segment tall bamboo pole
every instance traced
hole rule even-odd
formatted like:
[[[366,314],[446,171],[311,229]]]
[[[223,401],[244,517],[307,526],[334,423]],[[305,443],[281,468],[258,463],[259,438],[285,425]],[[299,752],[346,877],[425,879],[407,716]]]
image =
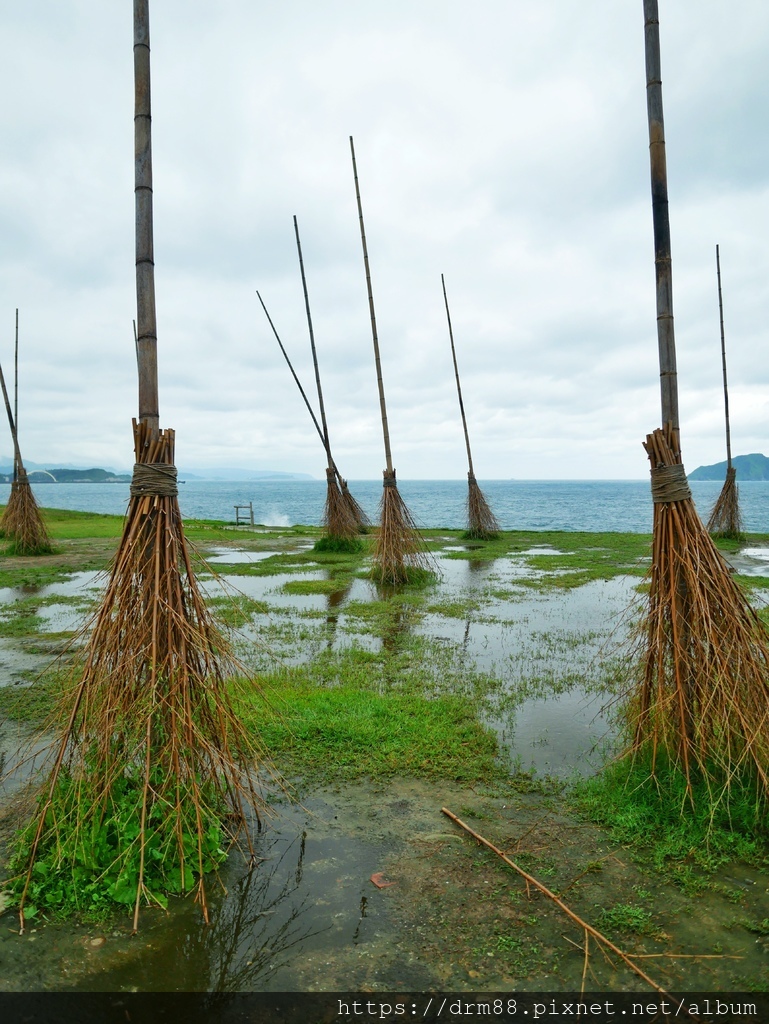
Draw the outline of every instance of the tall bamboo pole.
[[[383,430],[387,475],[391,478],[394,474],[391,454],[390,441],[380,357],[377,328],[366,239],[353,139],[350,135],[350,143],[356,195],[368,297],[376,370],[381,415]]]
[[[466,445],[469,470],[470,477],[474,477],[470,444],[466,418],[457,363],[453,333],[445,282],[443,273],[441,279],[449,332],[454,369],[460,409]]]
[[[725,427],[727,458],[727,474],[732,468],[729,407],[725,345],[725,339],[720,258],[719,245],[716,245],[716,255],[717,277],[719,312],[723,383],[725,416]]]
[[[15,339],[14,362],[14,417],[15,431],[18,427],[18,384],[19,380],[18,369],[19,328],[19,311],[16,307],[15,314]],[[14,456],[14,465],[13,476],[14,482],[18,477],[18,469]]]
[[[157,437],[159,426],[156,307],[155,303],[151,126],[150,52],[148,0],[134,0],[134,58],[135,104],[134,130],[135,144],[135,213],[136,235],[137,351],[139,386],[139,420],[147,425],[153,438]]]
[[[23,464],[19,448],[16,421],[12,410],[4,376],[1,365],[0,367],[0,386],[2,392],[14,448],[14,480],[16,481],[18,477],[23,471]]]
[[[301,245],[296,215],[293,219],[304,298],[311,347],[321,419],[324,444],[327,455],[329,469],[333,470],[333,466],[325,408],[323,397],[311,314]]]
[[[317,418],[305,391],[299,379],[263,300],[258,289],[256,293],[258,298],[282,353],[310,415],[317,432],[327,454],[330,464],[339,478],[339,474],[332,459],[325,434]]]
[[[657,328],[659,355],[662,422],[663,428],[670,431],[672,449],[680,462],[680,432],[672,291],[672,271],[666,157],[662,94],[658,5],[657,0],[644,0],[647,109],[648,120],[656,283]]]
[[[649,755],[653,774],[662,762],[677,766],[685,776],[689,800],[694,804],[698,782],[705,782],[709,807],[728,806],[744,771],[758,787],[761,795],[756,806],[769,796],[769,717],[769,642],[763,625],[732,577],[727,564],[700,520],[687,483],[681,452],[673,322],[672,283],[657,0],[644,0],[646,67],[662,416],[662,427],[648,435],[644,444],[651,464],[651,485],[654,508],[652,558],[649,576],[648,610],[640,626],[646,638],[640,689],[632,693],[629,716],[635,727],[634,747]]]

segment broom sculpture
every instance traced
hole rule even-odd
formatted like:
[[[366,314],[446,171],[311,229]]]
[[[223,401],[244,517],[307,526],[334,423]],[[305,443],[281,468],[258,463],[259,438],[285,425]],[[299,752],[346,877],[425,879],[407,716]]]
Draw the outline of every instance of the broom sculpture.
[[[739,502],[739,493],[736,481],[736,468],[732,465],[729,408],[722,293],[719,246],[716,245],[716,260],[723,378],[727,464],[725,483],[708,519],[707,528],[710,533],[716,536],[740,540],[744,534]]]
[[[227,677],[236,670],[229,643],[210,617],[195,580],[177,501],[173,429],[159,430],[153,252],[148,0],[134,0],[134,29],[136,181],[136,272],[138,319],[139,421],[134,420],[135,465],[123,535],[82,658],[82,675],[68,697],[65,724],[35,817],[22,837],[20,859],[27,862],[20,900],[21,928],[31,885],[38,906],[40,878],[51,877],[79,895],[89,885],[132,907],[134,932],[143,902],[165,903],[165,892],[181,894],[194,890],[206,922],[209,918],[204,877],[224,857],[224,848],[245,828],[249,809],[258,814],[260,805],[251,769],[255,754],[228,697]],[[46,862],[47,872],[32,872],[40,860]]]
[[[0,531],[10,542],[8,553],[22,556],[48,554],[52,551],[52,543],[46,529],[24,467],[19,447],[17,426],[18,404],[15,395],[16,417],[12,412],[2,368],[0,366],[0,381],[14,449],[14,472],[9,499],[0,522]],[[18,309],[16,315],[16,340],[18,344]]]
[[[441,278],[457,389],[460,410],[465,438],[468,461],[468,490],[467,513],[468,528],[465,536],[471,539],[488,540],[498,536],[500,528],[497,520],[479,486],[474,474],[470,444],[455,350],[454,338],[444,278],[442,273]]]
[[[678,766],[685,776],[688,801],[694,802],[694,784],[700,779],[708,789],[710,807],[729,802],[732,784],[745,776],[757,784],[761,804],[769,794],[769,645],[763,626],[743,596],[695,510],[681,458],[672,297],[672,282],[657,0],[644,0],[647,87],[662,413],[663,426],[647,436],[645,446],[651,465],[651,482],[654,507],[652,564],[648,608],[644,621],[645,649],[643,675],[634,704],[634,750],[650,754],[652,774],[663,759]]]
[[[434,565],[410,512],[399,492],[392,460],[371,279],[359,185],[353,140],[351,135],[350,143],[370,315],[386,461],[386,468],[383,472],[383,492],[380,504],[380,526],[376,540],[372,577],[382,584],[396,585],[408,582],[410,577],[434,570]]]
[[[346,481],[340,477],[337,483],[337,473],[332,457],[313,328],[297,218],[293,217],[312,355],[321,417],[323,440],[328,462],[326,473],[327,479],[327,495],[323,520],[327,536],[320,543],[321,548],[356,550],[360,547],[356,534],[367,532],[370,522],[364,511],[349,491]]]
[[[332,457],[321,427],[305,391],[298,377],[259,291],[257,290],[257,296],[275,337],[279,347],[288,366],[326,452],[338,486],[339,492],[343,494],[346,489],[346,483],[343,479]],[[360,509],[359,514],[365,524],[369,524],[365,513],[350,494],[350,500]],[[356,518],[355,534],[360,532]]]

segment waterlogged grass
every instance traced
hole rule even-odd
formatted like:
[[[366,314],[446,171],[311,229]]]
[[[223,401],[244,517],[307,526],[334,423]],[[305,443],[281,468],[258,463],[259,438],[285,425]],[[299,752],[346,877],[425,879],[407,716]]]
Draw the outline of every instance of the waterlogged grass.
[[[640,580],[648,567],[650,537],[636,534],[509,531],[490,541],[463,544],[460,531],[428,530],[424,534],[432,550],[444,550],[444,557],[483,563],[499,560],[499,571],[481,575],[476,586],[463,592],[444,590],[436,576],[427,575],[418,586],[387,588],[368,583],[373,599],[344,600],[332,609],[269,606],[267,601],[242,595],[211,598],[209,603],[226,628],[247,630],[241,643],[251,646],[248,662],[267,674],[269,686],[286,714],[271,723],[264,707],[252,708],[253,727],[270,738],[277,755],[297,772],[318,775],[384,774],[395,771],[478,779],[479,765],[496,764],[492,737],[478,723],[486,717],[500,721],[523,700],[557,695],[575,685],[586,685],[581,659],[600,643],[600,630],[572,630],[567,621],[552,629],[533,628],[519,652],[508,657],[505,680],[496,669],[486,674],[464,664],[460,642],[417,635],[428,616],[504,626],[512,620],[495,614],[494,601],[520,597],[522,587],[550,590],[574,589],[595,581],[631,574]],[[764,840],[756,839],[755,816],[746,811],[745,822],[709,819],[696,825],[678,818],[682,794],[671,792],[662,801],[619,765],[574,795],[583,812],[611,827],[620,841],[641,844],[655,863],[711,863],[730,856],[758,856]],[[310,547],[323,533],[319,528],[237,528],[215,521],[187,520],[184,532],[202,550],[221,545],[275,553],[254,563],[219,563],[216,570],[231,576],[296,576],[282,585],[282,594],[328,596],[349,591],[355,582],[368,577],[373,536],[364,537],[358,551],[321,551]],[[32,559],[0,558],[0,585],[37,587],[65,579],[76,569],[106,564],[123,529],[123,517],[44,509],[46,524],[59,549],[55,556]],[[0,637],[15,641],[40,634],[42,600],[30,596],[0,611]],[[0,688],[0,715],[37,717],[48,703],[49,684],[42,682],[25,690]],[[609,690],[620,681],[623,664],[610,658],[595,687]],[[769,586],[769,579],[740,576],[740,582],[755,590]],[[509,581],[503,574],[511,561],[525,570]],[[276,672],[276,656],[303,664]],[[717,542],[725,552],[739,550],[734,541]],[[54,598],[49,603],[84,602],[83,598]],[[460,763],[466,756],[472,765],[463,776]],[[674,808],[668,821],[660,807]],[[753,536],[748,543],[769,539]]]
[[[416,693],[393,690],[379,694],[345,679],[330,687],[322,687],[307,668],[299,668],[278,674],[266,680],[270,706],[259,703],[242,705],[241,720],[250,728],[286,772],[315,780],[369,778],[377,779],[395,775],[458,780],[469,783],[503,776],[494,735],[479,724],[474,703],[466,698],[447,695],[428,700]]]
[[[655,777],[651,776],[650,763],[625,759],[608,765],[598,775],[578,784],[572,794],[573,803],[582,813],[605,827],[616,842],[634,846],[645,860],[677,881],[685,888],[697,888],[692,869],[709,873],[734,858],[769,867],[769,832],[765,806],[751,780],[735,778],[731,781],[732,788],[729,809],[711,799],[704,785],[695,782],[693,789],[694,807],[687,796],[685,780],[681,772],[658,762]]]

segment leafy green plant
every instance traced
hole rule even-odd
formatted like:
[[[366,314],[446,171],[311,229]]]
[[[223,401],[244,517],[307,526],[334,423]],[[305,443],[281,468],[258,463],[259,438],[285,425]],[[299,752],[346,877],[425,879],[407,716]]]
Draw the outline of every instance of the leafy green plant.
[[[144,863],[144,882],[140,896],[146,901],[166,908],[169,895],[183,895],[192,889],[200,875],[216,868],[225,859],[228,840],[221,823],[224,818],[223,808],[216,808],[211,794],[203,794],[206,818],[199,844],[193,804],[185,798],[185,789],[195,782],[186,779],[178,794],[179,805],[189,808],[181,818],[181,844],[163,802],[156,800],[147,805],[148,826],[143,851],[139,842],[141,818],[144,804],[144,778],[137,766],[126,768],[114,783],[107,799],[94,790],[87,779],[62,774],[46,816],[27,894],[25,917],[33,918],[41,912],[57,917],[78,913],[88,916],[102,916],[117,904],[133,906],[137,899],[141,859]],[[36,818],[16,838],[10,865],[11,877],[5,886],[17,903],[25,885],[25,871],[38,823]],[[88,818],[74,814],[77,804],[94,807]],[[71,831],[61,826],[66,820],[80,821]],[[150,779],[151,789],[158,789],[158,778]]]

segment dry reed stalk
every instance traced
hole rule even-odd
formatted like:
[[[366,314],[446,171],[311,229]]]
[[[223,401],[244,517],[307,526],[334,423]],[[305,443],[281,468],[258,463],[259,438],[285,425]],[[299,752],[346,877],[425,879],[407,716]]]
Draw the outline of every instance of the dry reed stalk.
[[[379,507],[380,527],[376,536],[372,576],[377,582],[387,585],[397,585],[407,583],[417,574],[435,571],[435,566],[410,512],[398,490],[394,471],[390,475],[385,470],[382,496]]]
[[[479,486],[472,472],[468,472],[468,489],[467,512],[468,525],[467,536],[473,539],[488,540],[498,536],[500,529],[498,522]]]
[[[348,489],[347,481],[341,478],[337,470],[336,474],[343,499],[348,507],[350,513],[356,521],[358,532],[363,534],[368,533],[371,526],[371,521],[366,513]]]
[[[634,751],[650,751],[653,771],[662,756],[670,759],[685,775],[690,796],[697,777],[707,783],[712,805],[728,800],[732,781],[745,773],[755,779],[764,798],[769,797],[769,636],[732,576],[727,565],[698,516],[687,487],[679,452],[675,452],[671,433],[657,429],[644,442],[653,471],[654,519],[653,547],[648,609],[642,626],[645,642],[642,683],[633,705]]]
[[[732,466],[727,469],[725,483],[711,512],[707,524],[707,530],[715,536],[734,539],[739,539],[745,536],[739,502],[739,492],[736,480],[736,468]]]
[[[194,576],[176,495],[173,430],[160,431],[154,439],[150,425],[134,422],[136,465],[124,530],[105,593],[78,664],[81,675],[66,699],[66,714],[53,765],[28,836],[25,883],[20,904],[21,925],[35,862],[45,857],[63,875],[76,868],[83,853],[106,826],[129,788],[135,806],[131,829],[114,854],[124,889],[133,903],[135,931],[142,902],[157,899],[147,882],[146,850],[151,851],[155,870],[160,849],[164,879],[176,879],[170,891],[186,892],[194,888],[205,919],[209,920],[204,875],[211,869],[210,832],[218,829],[232,841],[245,829],[249,810],[258,816],[262,807],[253,776],[256,752],[237,716],[226,682],[237,670],[229,642],[218,628],[205,605]]]
[[[496,846],[461,820],[444,806],[440,811],[470,835],[479,843],[489,849],[514,870],[526,881],[527,889],[532,885],[549,899],[575,923],[583,929],[584,937],[584,946],[583,988],[589,959],[589,937],[593,938],[604,952],[607,948],[616,955],[637,975],[654,989],[664,995],[669,994],[641,969],[634,961],[634,955],[625,953],[603,934],[585,921],[570,908],[567,904],[535,877],[527,872],[506,855]]]

